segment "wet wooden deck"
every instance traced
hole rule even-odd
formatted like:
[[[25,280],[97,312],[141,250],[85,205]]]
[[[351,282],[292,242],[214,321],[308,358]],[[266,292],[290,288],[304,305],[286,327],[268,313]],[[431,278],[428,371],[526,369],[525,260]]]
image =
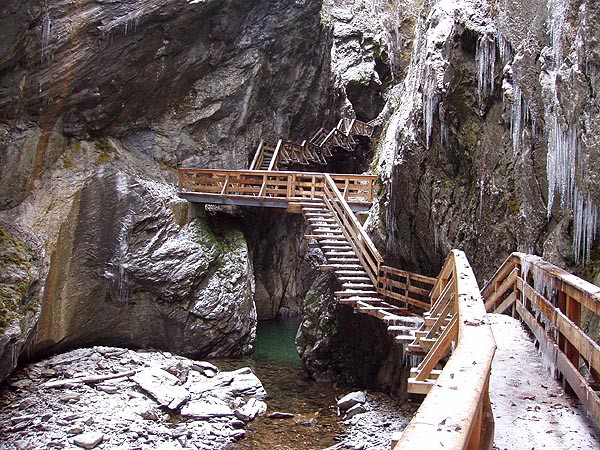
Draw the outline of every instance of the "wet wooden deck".
[[[494,448],[499,449],[600,449],[600,436],[597,429],[576,397],[568,394],[553,376],[549,362],[544,362],[531,337],[526,331],[520,321],[507,315],[489,314],[497,348],[493,362],[490,383],[490,397],[495,420]]]

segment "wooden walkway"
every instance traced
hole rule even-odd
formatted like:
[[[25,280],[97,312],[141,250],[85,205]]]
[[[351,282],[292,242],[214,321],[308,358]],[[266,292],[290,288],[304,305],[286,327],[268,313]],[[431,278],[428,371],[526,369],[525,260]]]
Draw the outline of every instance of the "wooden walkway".
[[[600,435],[585,410],[578,404],[577,399],[567,393],[552,374],[552,367],[545,363],[529,335],[519,320],[506,315],[490,314],[490,321],[497,345],[497,350],[493,361],[490,382],[490,396],[495,423],[494,444],[499,449],[591,449],[600,448]]]
[[[287,141],[261,142],[248,170],[179,169],[179,194],[190,201],[209,204],[272,207],[304,215],[308,228],[306,238],[320,247],[326,260],[320,269],[333,271],[341,287],[336,293],[340,303],[381,319],[397,343],[403,344],[406,352],[421,355],[421,362],[412,369],[408,384],[409,393],[426,395],[421,407],[403,434],[392,442],[392,449],[491,449],[494,441],[494,418],[490,400],[491,375],[496,343],[486,310],[498,313],[509,313],[521,319],[533,333],[546,359],[551,362],[559,379],[574,392],[596,426],[600,426],[600,347],[579,328],[582,310],[587,309],[591,314],[600,315],[600,289],[534,256],[515,253],[509,257],[481,292],[464,252],[451,251],[438,277],[432,278],[387,266],[354,213],[368,210],[375,195],[376,177],[367,175],[345,175],[301,171],[314,165],[325,165],[335,149],[354,150],[356,136],[371,137],[372,126],[355,120],[342,119],[330,133],[321,129],[309,140],[297,145]],[[300,169],[296,171],[280,171],[283,167]],[[417,316],[416,311],[424,312],[423,317]]]

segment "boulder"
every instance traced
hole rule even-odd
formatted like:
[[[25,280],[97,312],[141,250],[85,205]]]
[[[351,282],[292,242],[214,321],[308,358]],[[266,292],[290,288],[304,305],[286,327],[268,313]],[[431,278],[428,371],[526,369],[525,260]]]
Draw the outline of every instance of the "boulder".
[[[93,449],[103,441],[104,437],[103,433],[97,432],[87,432],[77,436],[73,439],[73,443],[78,446],[87,449]]]
[[[357,392],[352,392],[344,396],[336,402],[338,407],[341,411],[346,411],[358,404],[362,404],[366,402],[366,391],[355,391]]]

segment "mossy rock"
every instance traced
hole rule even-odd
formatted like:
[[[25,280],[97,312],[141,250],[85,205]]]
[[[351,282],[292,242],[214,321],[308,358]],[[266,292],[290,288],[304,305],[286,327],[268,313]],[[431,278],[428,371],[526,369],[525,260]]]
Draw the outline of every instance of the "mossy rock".
[[[32,271],[34,260],[26,245],[3,228],[0,228],[0,330],[4,330],[7,324],[14,319],[20,320],[29,311],[37,311],[38,305],[31,298],[29,294],[32,284],[36,281]]]

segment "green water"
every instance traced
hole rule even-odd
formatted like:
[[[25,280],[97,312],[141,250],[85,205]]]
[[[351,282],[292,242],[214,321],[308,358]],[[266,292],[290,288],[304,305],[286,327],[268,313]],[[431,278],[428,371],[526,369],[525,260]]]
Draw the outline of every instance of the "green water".
[[[319,383],[308,379],[302,368],[301,361],[295,349],[295,336],[299,323],[299,319],[279,319],[259,322],[257,328],[257,338],[254,352],[252,356],[240,359],[221,359],[214,362],[222,370],[234,370],[238,368],[249,366],[262,382],[267,392],[268,412],[279,411],[295,414],[294,419],[270,419],[265,416],[257,418],[246,426],[247,437],[235,444],[234,449],[271,450],[310,450],[326,448],[336,443],[335,437],[343,433],[344,429],[336,414],[336,397],[341,395],[330,383]]]
[[[283,319],[260,321],[257,328],[257,336],[255,348],[252,358],[255,362],[278,365],[297,369],[301,368],[301,362],[296,350],[294,341],[298,327],[300,322],[298,318],[290,318],[288,319]]]

